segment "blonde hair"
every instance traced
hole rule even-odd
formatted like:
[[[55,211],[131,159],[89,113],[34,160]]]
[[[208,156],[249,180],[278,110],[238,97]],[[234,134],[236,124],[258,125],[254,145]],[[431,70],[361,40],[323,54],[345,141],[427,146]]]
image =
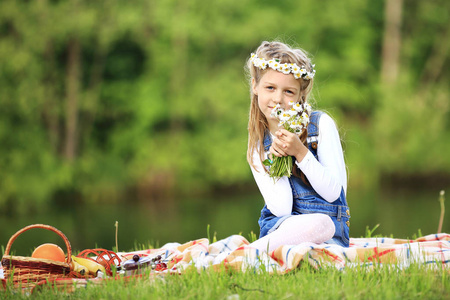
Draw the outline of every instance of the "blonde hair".
[[[267,130],[268,132],[268,122],[266,118],[259,108],[258,103],[258,96],[253,93],[252,84],[252,79],[257,86],[262,77],[269,68],[262,70],[254,66],[249,58],[246,64],[246,69],[250,84],[250,97],[251,101],[250,106],[248,128],[248,139],[247,160],[249,164],[255,168],[253,161],[253,154],[256,149],[261,149],[259,152],[261,162],[263,161],[264,145],[264,137]],[[284,43],[275,41],[271,42],[263,41],[255,52],[258,57],[268,60],[274,58],[279,59],[281,64],[286,63],[294,63],[300,66],[304,66],[308,72],[312,72],[313,68],[310,59],[305,51],[299,48],[293,48]],[[302,95],[300,102],[307,101],[313,86],[313,79],[307,81],[299,77],[300,87]],[[302,142],[306,144],[306,138],[307,134],[305,130],[301,137]]]

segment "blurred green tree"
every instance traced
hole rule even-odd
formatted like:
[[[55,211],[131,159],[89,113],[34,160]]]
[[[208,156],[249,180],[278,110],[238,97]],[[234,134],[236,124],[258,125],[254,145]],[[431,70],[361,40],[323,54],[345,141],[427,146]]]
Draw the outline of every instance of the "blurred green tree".
[[[349,170],[351,187],[375,187],[384,174],[449,174],[450,159],[449,150],[448,55],[449,40],[448,1],[440,0],[429,2],[410,0],[407,4],[393,0],[382,2],[352,0],[342,3],[328,0],[319,2],[235,0],[208,2],[197,0],[69,1],[23,1],[3,0],[0,4],[0,208],[15,202],[19,211],[37,207],[51,200],[117,201],[128,198],[173,198],[188,193],[203,193],[215,188],[253,182],[245,158],[247,132],[248,86],[243,67],[248,55],[264,40],[278,39],[301,46],[313,54],[318,72],[314,94],[317,108],[329,111],[341,127]],[[389,6],[397,2],[397,27],[389,27]],[[394,31],[393,39],[399,44],[392,64],[387,55]]]

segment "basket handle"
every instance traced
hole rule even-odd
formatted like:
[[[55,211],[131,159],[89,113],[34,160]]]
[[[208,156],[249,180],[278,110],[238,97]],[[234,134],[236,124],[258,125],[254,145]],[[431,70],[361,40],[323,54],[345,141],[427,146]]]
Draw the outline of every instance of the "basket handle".
[[[66,261],[69,265],[70,264],[72,259],[71,258],[72,255],[71,250],[71,246],[69,241],[65,235],[59,230],[49,225],[39,224],[33,224],[35,225],[30,225],[23,228],[18,231],[13,235],[11,236],[10,240],[9,240],[5,250],[4,255],[9,255],[9,253],[11,249],[12,244],[18,236],[26,231],[27,231],[34,228],[40,228],[49,230],[54,232],[58,234],[64,241],[67,248],[67,256]]]

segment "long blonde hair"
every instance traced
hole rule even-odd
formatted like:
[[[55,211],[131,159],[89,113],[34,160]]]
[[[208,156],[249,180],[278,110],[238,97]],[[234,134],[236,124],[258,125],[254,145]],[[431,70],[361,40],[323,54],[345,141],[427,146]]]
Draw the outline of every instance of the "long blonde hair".
[[[254,84],[258,85],[262,77],[269,68],[262,70],[254,66],[249,58],[246,64],[246,69],[250,85],[250,97],[251,101],[250,106],[248,128],[248,139],[247,160],[249,164],[255,168],[253,161],[253,154],[256,149],[260,149],[259,153],[261,162],[263,161],[264,145],[264,137],[268,128],[268,122],[266,118],[259,108],[258,103],[258,96],[253,93],[252,84],[252,80],[254,80]],[[268,60],[275,58],[280,60],[280,63],[295,63],[299,66],[304,66],[307,71],[311,72],[313,68],[310,59],[305,51],[299,48],[292,48],[284,43],[275,41],[271,42],[263,41],[255,52],[258,57]],[[303,95],[300,100],[302,103],[307,101],[313,85],[313,79],[307,81],[299,77],[300,89]],[[306,145],[306,138],[307,134],[305,130],[301,137],[302,142]]]

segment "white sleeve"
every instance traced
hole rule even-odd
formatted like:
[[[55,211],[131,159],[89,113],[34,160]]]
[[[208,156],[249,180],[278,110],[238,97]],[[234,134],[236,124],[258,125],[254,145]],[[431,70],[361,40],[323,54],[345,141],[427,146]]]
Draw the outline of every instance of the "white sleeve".
[[[346,169],[338,131],[334,122],[330,116],[323,114],[320,119],[319,124],[318,147],[317,149],[318,161],[309,150],[307,154],[301,162],[295,162],[301,171],[305,174],[314,190],[328,202],[332,202],[338,199],[342,188],[346,194],[347,182]]]
[[[271,213],[278,217],[292,214],[293,195],[289,180],[286,175],[275,181],[266,172],[260,161],[259,155],[258,151],[255,150],[253,154],[253,162],[257,170],[250,166],[255,180],[267,206]]]

